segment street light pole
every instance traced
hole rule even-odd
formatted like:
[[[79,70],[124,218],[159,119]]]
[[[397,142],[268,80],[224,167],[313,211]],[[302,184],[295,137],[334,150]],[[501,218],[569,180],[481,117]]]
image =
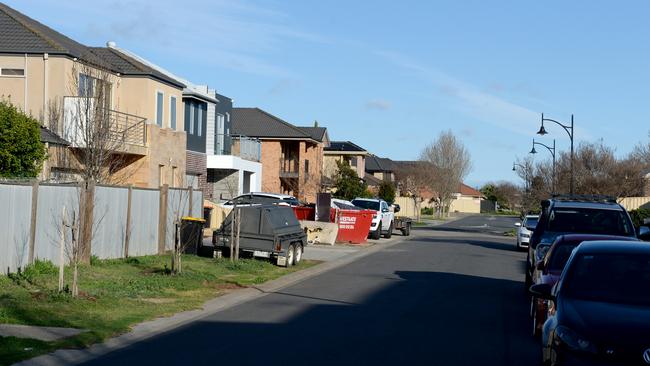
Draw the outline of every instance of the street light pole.
[[[540,130],[536,133],[543,136],[548,133],[545,129],[544,122],[547,121],[555,123],[562,127],[568,135],[570,139],[570,168],[571,172],[570,177],[570,193],[574,195],[574,188],[575,184],[574,177],[574,117],[572,113],[571,118],[571,125],[565,125],[555,120],[547,118],[544,118],[544,114],[542,112],[541,117],[541,125]]]
[[[536,142],[533,138],[533,143],[532,150],[529,152],[532,154],[536,154],[537,152],[535,149],[535,145],[539,145],[544,147],[551,153],[552,157],[553,164],[552,165],[552,193],[554,194],[558,193],[556,191],[556,149],[555,138],[553,141],[553,146],[552,148],[542,143],[538,142]]]
[[[529,187],[528,168],[525,166],[524,165],[513,162],[513,166],[512,171],[516,171],[516,167],[519,167],[523,169],[524,170],[525,180],[525,191],[527,192],[529,191]]]

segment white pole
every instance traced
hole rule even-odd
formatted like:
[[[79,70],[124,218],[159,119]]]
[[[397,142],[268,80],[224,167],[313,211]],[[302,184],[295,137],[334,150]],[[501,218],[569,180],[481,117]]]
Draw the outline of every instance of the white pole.
[[[64,204],[62,211],[62,223],[60,237],[59,260],[59,287],[58,285],[59,292],[63,291],[64,283],[64,251],[65,241],[66,219],[66,209]]]

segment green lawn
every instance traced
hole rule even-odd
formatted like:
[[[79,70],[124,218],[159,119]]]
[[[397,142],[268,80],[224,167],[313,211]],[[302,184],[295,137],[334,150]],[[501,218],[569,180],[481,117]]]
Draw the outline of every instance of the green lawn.
[[[0,277],[0,323],[69,327],[89,330],[77,336],[56,342],[46,342],[8,337],[0,337],[0,365],[5,365],[61,348],[83,347],[127,331],[132,325],[161,316],[168,316],[181,311],[198,308],[207,300],[223,294],[229,290],[262,283],[292,272],[315,265],[317,261],[304,261],[298,266],[287,268],[278,267],[265,260],[243,259],[235,265],[227,259],[208,259],[189,255],[183,257],[183,274],[175,276],[168,274],[169,256],[150,256],[118,260],[93,261],[93,265],[80,267],[80,297],[74,300],[66,293],[57,293],[58,269],[48,262],[38,262],[26,269],[23,273]],[[66,267],[66,283],[71,284],[71,274]]]

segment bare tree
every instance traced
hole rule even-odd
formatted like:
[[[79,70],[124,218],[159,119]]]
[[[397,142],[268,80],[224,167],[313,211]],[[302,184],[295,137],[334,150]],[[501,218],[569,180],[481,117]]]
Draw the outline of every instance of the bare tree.
[[[453,198],[453,194],[457,192],[460,184],[469,173],[472,165],[470,154],[464,146],[462,142],[457,139],[451,130],[440,133],[436,140],[424,148],[420,155],[420,160],[428,164],[428,168],[424,171],[428,173],[427,181],[429,189],[433,192],[438,204],[438,213],[440,217],[446,210],[447,212]]]
[[[416,220],[420,222],[420,205],[423,200],[423,192],[427,190],[428,176],[427,168],[429,164],[418,161],[401,161],[396,163],[397,167],[395,173],[399,195],[409,197],[413,200],[416,211]]]

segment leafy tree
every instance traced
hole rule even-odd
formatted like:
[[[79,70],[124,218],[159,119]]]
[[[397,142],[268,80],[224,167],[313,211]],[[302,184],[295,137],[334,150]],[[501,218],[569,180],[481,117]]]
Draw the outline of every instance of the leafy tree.
[[[337,189],[333,196],[344,199],[351,200],[357,197],[362,197],[367,196],[367,184],[359,178],[355,170],[351,168],[347,162],[343,161],[337,161],[338,172],[337,173],[334,187]]]
[[[394,185],[392,183],[384,181],[380,185],[378,192],[378,196],[387,202],[392,204],[395,200],[396,192]]]
[[[10,103],[4,100],[0,100],[0,177],[17,177],[21,178],[36,177],[40,171],[43,162],[46,158],[46,150],[44,145],[40,139],[40,126],[37,120],[23,113]]]

